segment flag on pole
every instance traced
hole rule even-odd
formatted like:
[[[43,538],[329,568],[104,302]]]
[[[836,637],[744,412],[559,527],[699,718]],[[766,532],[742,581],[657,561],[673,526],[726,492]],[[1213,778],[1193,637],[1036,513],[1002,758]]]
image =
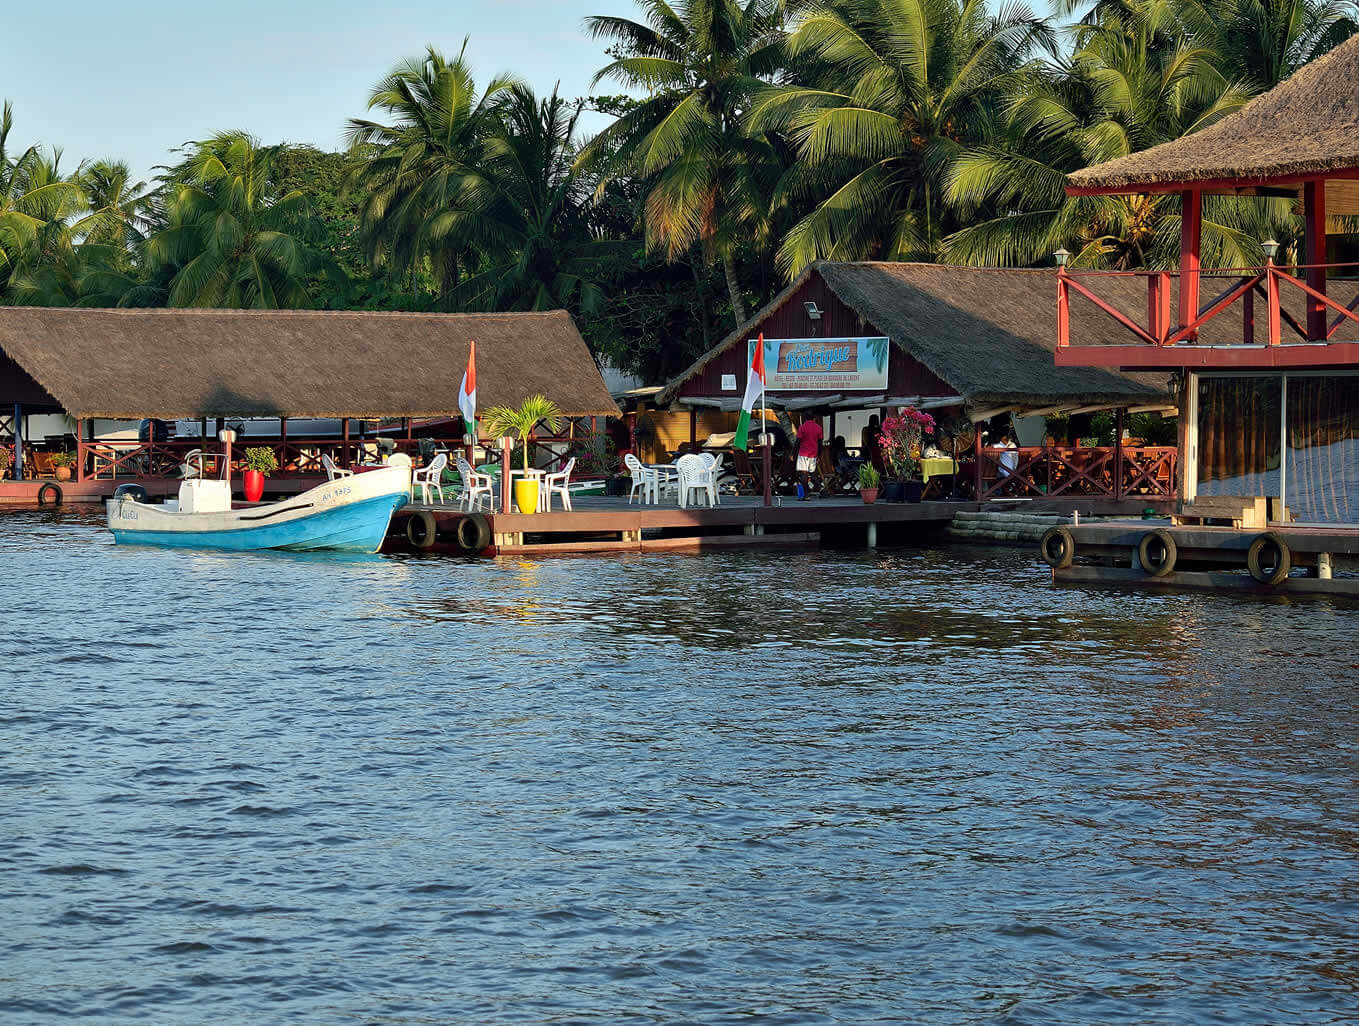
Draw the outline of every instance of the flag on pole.
[[[468,434],[476,434],[476,379],[475,356],[475,341],[473,340],[470,346],[468,366],[463,376],[458,398],[458,406],[464,420],[464,431]]]
[[[765,372],[763,355],[764,345],[762,332],[756,342],[749,370],[745,394],[733,444],[735,449],[748,450],[748,437],[751,414],[757,402],[763,395],[765,380]]]

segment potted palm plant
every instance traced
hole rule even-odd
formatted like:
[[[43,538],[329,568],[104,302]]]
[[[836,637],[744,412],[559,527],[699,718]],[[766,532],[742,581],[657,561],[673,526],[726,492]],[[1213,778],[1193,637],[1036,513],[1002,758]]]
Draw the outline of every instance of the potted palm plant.
[[[246,469],[244,475],[244,490],[246,501],[257,502],[262,498],[265,478],[278,468],[277,456],[272,446],[246,447],[244,457]]]
[[[860,495],[865,504],[873,504],[877,499],[881,482],[881,475],[871,463],[866,462],[859,467],[858,475]]]
[[[68,451],[59,451],[51,454],[50,459],[56,479],[63,482],[71,480],[72,475],[72,469],[76,463],[76,455]]]
[[[531,433],[541,421],[549,431],[555,431],[562,415],[556,403],[542,395],[535,395],[526,399],[520,407],[496,406],[487,410],[483,422],[485,430],[495,436],[515,436],[523,443],[523,461],[524,479],[515,482],[514,492],[516,505],[521,513],[534,513],[537,508],[539,482],[528,476]],[[503,473],[509,474],[510,468],[505,466]]]

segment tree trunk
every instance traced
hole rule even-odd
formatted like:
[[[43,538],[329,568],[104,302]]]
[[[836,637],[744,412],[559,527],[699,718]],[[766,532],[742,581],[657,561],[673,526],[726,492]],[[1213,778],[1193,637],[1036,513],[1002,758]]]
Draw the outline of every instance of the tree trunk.
[[[694,275],[697,294],[699,302],[700,323],[703,337],[703,347],[705,352],[713,346],[711,318],[709,305],[706,301],[704,266],[701,259],[690,260],[691,269]]]
[[[747,318],[744,302],[736,272],[736,268],[734,259],[730,252],[726,252],[723,259],[726,278],[737,328],[746,322]]]
[[[438,298],[438,304],[441,309],[447,310],[449,306],[451,297],[458,283],[458,262],[456,257],[451,257],[444,267],[440,282]]]

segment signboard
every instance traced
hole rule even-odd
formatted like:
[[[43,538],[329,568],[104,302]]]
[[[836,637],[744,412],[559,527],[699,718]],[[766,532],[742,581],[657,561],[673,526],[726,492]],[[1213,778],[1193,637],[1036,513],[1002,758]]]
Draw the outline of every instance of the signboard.
[[[859,337],[851,338],[766,339],[764,357],[767,391],[886,391],[888,378],[887,368],[891,342],[885,337]],[[753,357],[756,340],[749,340],[747,357],[748,363]]]

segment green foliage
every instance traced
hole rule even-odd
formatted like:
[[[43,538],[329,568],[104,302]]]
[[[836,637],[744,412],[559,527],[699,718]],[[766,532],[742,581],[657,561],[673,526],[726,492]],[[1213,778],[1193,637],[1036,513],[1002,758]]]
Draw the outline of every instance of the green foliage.
[[[486,411],[482,419],[483,428],[491,436],[515,436],[522,442],[527,442],[536,426],[541,423],[550,431],[555,431],[561,419],[560,410],[554,402],[542,395],[528,397],[518,408],[501,405],[492,407]],[[529,467],[529,453],[526,446],[523,456],[523,466],[526,471]]]
[[[244,452],[244,461],[246,469],[258,472],[267,477],[279,468],[275,448],[267,446],[247,447]]]
[[[1148,446],[1174,446],[1178,444],[1178,419],[1168,418],[1156,413],[1129,414],[1126,422],[1129,433],[1132,437],[1143,439]]]
[[[859,486],[862,489],[871,489],[878,488],[881,483],[881,475],[873,465],[869,462],[865,462],[859,466],[858,476]]]
[[[53,466],[58,467],[74,467],[77,462],[77,454],[67,451],[59,451],[50,454],[50,461]]]

